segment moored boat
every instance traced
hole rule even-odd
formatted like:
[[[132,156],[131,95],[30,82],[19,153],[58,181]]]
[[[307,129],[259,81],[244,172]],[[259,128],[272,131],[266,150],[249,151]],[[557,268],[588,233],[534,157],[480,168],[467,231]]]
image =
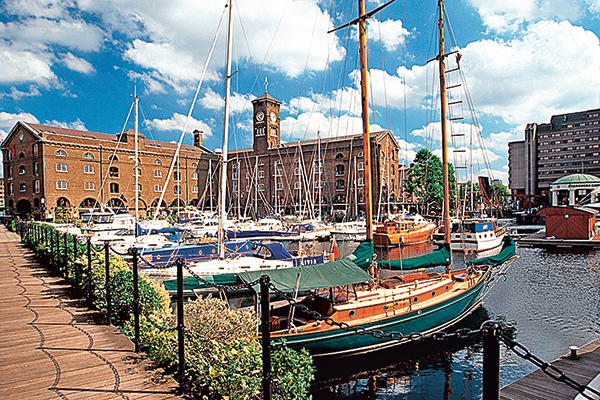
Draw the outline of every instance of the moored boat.
[[[408,215],[397,218],[391,221],[387,221],[381,225],[377,226],[373,235],[374,245],[382,247],[387,246],[408,245],[426,242],[431,240],[433,232],[436,228],[436,224],[429,222],[419,215]]]
[[[471,218],[464,219],[457,223],[454,223],[451,235],[451,251],[462,251],[468,253],[475,253],[490,250],[499,247],[502,243],[503,238],[509,233],[505,227],[500,227],[496,218]]]

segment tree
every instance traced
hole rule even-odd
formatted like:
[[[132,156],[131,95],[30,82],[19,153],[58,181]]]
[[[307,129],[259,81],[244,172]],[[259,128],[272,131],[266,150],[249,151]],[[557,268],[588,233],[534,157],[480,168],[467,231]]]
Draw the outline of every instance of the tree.
[[[510,194],[506,186],[501,182],[497,182],[492,185],[492,189],[493,191],[496,195],[498,199],[498,201],[503,207],[507,207],[508,206],[510,201],[510,197],[505,195]]]
[[[414,160],[407,172],[404,182],[404,190],[408,193],[414,195],[418,201],[425,204],[425,214],[436,213],[441,214],[443,201],[443,185],[442,164],[441,159],[423,147],[416,155]],[[454,202],[456,191],[456,179],[453,166],[449,163],[448,168],[448,172],[450,191],[450,208],[454,207]]]

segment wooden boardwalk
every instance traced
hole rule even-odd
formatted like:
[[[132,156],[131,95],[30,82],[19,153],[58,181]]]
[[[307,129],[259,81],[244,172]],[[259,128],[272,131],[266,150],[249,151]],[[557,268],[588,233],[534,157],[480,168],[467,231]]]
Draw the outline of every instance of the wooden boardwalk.
[[[500,392],[500,400],[558,400],[573,399],[577,396],[578,392],[565,384],[557,381],[548,376],[541,370],[537,370],[502,388]],[[555,367],[561,371],[568,377],[580,384],[586,385],[600,373],[600,338],[582,347],[578,352],[579,358],[574,360],[566,356],[560,358],[551,363]]]
[[[98,324],[98,314],[85,308],[81,301],[71,296],[69,287],[60,279],[51,275],[36,262],[31,252],[20,243],[18,235],[6,231],[5,227],[0,224],[0,399],[176,399],[177,382],[158,368],[143,353],[135,353],[133,343],[116,328]]]

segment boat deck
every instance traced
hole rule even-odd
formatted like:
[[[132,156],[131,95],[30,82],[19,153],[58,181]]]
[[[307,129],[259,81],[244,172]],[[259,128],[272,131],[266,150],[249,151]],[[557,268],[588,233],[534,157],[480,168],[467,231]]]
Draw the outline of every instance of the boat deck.
[[[69,288],[62,280],[51,275],[36,262],[32,253],[20,243],[18,235],[7,232],[5,226],[0,226],[0,327],[0,399],[85,399],[176,399],[177,382],[158,368],[142,353],[135,353],[133,343],[115,327],[97,324],[100,315],[82,306],[81,301],[71,296]]]
[[[556,400],[575,399],[578,394],[578,392],[565,384],[557,381],[547,375],[540,369],[539,369],[504,387],[500,391],[500,400]],[[568,377],[583,385],[587,385],[591,381],[600,373],[600,339],[596,339],[582,347],[578,352],[579,357],[575,359],[568,358],[568,354],[550,363],[555,367],[564,373]]]

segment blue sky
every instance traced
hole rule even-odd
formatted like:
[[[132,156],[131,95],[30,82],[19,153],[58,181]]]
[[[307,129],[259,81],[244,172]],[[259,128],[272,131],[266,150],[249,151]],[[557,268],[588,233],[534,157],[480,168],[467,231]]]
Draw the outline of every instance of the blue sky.
[[[225,5],[225,1],[43,0],[2,1],[0,21],[0,135],[4,138],[18,120],[115,134],[134,125],[131,117],[127,119],[135,87],[140,98],[142,134],[158,140],[178,141]],[[472,142],[454,143],[455,148],[466,148],[483,175],[482,158],[488,159],[492,177],[507,181],[507,142],[522,139],[524,126],[529,122],[547,123],[552,115],[600,107],[600,0],[463,0],[447,0],[446,5],[455,42],[447,42],[463,55],[460,62],[473,104],[482,140]],[[282,141],[290,142],[322,136],[342,135],[361,132],[357,82],[357,35],[354,27],[328,35],[326,31],[355,17],[357,5],[351,1],[281,0],[237,0],[234,4],[234,69],[237,73],[232,83],[232,127],[230,148],[251,146],[251,100],[265,92],[264,80],[268,79],[268,92],[282,102]],[[391,129],[403,148],[401,159],[411,160],[422,146],[439,153],[438,124],[430,104],[435,95],[434,63],[426,64],[435,55],[436,0],[398,0],[369,21],[369,50],[372,129]],[[221,148],[225,31],[223,24],[184,141],[192,143],[191,130],[204,130],[204,143],[209,149]],[[379,3],[367,1],[367,11],[376,7]],[[469,119],[467,110],[455,112]],[[452,128],[463,129],[459,121]]]

